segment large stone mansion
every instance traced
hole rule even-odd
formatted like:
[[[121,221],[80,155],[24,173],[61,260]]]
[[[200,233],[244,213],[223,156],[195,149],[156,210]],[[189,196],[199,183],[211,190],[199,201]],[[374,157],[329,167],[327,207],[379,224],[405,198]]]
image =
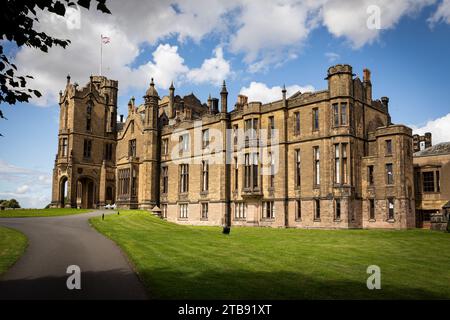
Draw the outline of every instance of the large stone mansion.
[[[282,99],[265,104],[249,100],[240,94],[234,106],[230,106],[225,82],[218,98],[210,98],[204,104],[192,94],[184,96],[176,95],[172,84],[168,96],[160,98],[152,80],[144,98],[144,104],[137,106],[133,97],[128,103],[128,115],[117,122],[117,100],[118,82],[102,76],[92,76],[86,86],[80,88],[68,78],[66,88],[60,95],[59,147],[53,174],[52,206],[96,208],[112,202],[119,207],[151,210],[156,206],[161,209],[161,216],[170,221],[187,224],[325,228],[407,228],[415,226],[412,131],[407,126],[391,123],[388,98],[372,99],[371,71],[364,69],[362,79],[355,76],[350,65],[335,65],[328,69],[326,91],[296,93],[288,97],[285,89],[281,93]]]

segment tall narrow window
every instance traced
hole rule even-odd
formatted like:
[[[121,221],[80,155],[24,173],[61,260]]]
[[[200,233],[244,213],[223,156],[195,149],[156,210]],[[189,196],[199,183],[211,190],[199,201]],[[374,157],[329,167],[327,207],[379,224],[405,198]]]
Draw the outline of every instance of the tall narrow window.
[[[84,144],[83,157],[86,158],[91,158],[91,154],[92,142],[91,140],[86,139],[84,140]]]
[[[320,199],[315,199],[314,202],[314,218],[315,220],[319,220],[320,218]]]
[[[270,140],[273,136],[274,132],[273,132],[275,128],[274,116],[269,116],[268,121],[268,139]]]
[[[250,158],[250,154],[245,154],[245,158],[244,173],[245,188],[250,188],[251,186],[251,171]]]
[[[299,135],[300,133],[300,111],[299,113],[298,111],[294,113],[295,124],[294,127],[294,133],[295,135]]]
[[[110,119],[111,123],[110,121],[110,127],[111,131],[114,131],[115,129],[117,118],[116,120],[116,115],[114,111],[111,111]],[[134,131],[134,126],[133,129]]]
[[[386,182],[389,186],[390,185],[394,184],[393,167],[393,165],[392,163],[388,163],[387,165],[386,163]]]
[[[202,203],[201,212],[201,219],[205,220],[208,219],[208,203]]]
[[[129,157],[136,157],[136,139],[131,139],[133,140],[129,140]]]
[[[392,140],[386,140],[386,155],[392,155]]]
[[[134,130],[135,126],[134,127],[134,122],[133,119],[130,123],[130,128],[131,134],[134,134]]]
[[[263,202],[263,218],[269,219],[273,219],[274,217],[274,202],[272,201],[267,201]]]
[[[238,141],[238,125],[236,124],[237,125],[233,125],[233,137],[234,145],[237,145]]]
[[[238,163],[238,159],[236,156],[234,159],[234,190],[237,191],[238,189],[239,184],[238,182],[239,176]]]
[[[315,147],[313,148],[314,156],[314,183],[315,185],[319,185],[320,183],[320,152],[319,147]]]
[[[335,218],[336,220],[340,220],[341,218],[341,203],[340,199],[335,199]]]
[[[168,167],[166,166],[167,167],[162,167],[162,192],[163,194],[167,194],[168,192]]]
[[[163,219],[167,218],[168,205],[166,204],[161,204],[162,214],[162,218],[165,218]]]
[[[188,204],[181,204],[179,205],[180,211],[180,218],[185,219],[189,218],[188,217]]]
[[[440,172],[438,171],[436,171],[436,192],[440,192]]]
[[[258,157],[259,157],[258,153],[253,153],[252,156],[252,186],[253,188],[257,188],[259,184],[258,164]]]
[[[371,220],[375,220],[375,200],[373,199],[369,199],[369,219]]]
[[[332,105],[333,111],[333,121],[334,127],[338,127],[339,125],[339,104],[336,103]]]
[[[209,147],[209,129],[206,129],[202,131],[202,148],[205,149]]]
[[[86,131],[91,131],[92,112],[92,102],[88,102],[86,114]]]
[[[168,139],[166,138],[162,140],[162,145],[161,147],[162,151],[162,155],[168,155],[169,143]]]
[[[314,108],[313,111],[313,130],[315,131],[319,130],[319,110],[318,108]]]
[[[301,204],[301,200],[296,200],[296,220],[301,220],[302,216]]]
[[[209,187],[209,166],[208,161],[202,161],[202,190],[203,192],[208,191]]]
[[[393,220],[394,218],[394,198],[388,198],[388,218],[389,220]]]
[[[375,166],[372,165],[368,166],[368,182],[369,186],[372,186],[374,183],[374,167]]]
[[[343,143],[342,145],[341,143],[342,159],[342,181],[345,185],[346,184],[349,182],[348,175],[347,156],[347,143]]]
[[[61,156],[66,157],[67,155],[67,138],[62,138],[61,145]]]
[[[133,197],[137,195],[137,173],[135,169],[132,170],[131,185],[131,196],[133,196]]]
[[[189,134],[179,135],[179,151],[181,152],[185,152],[189,150]]]
[[[433,192],[435,191],[434,184],[435,184],[434,177],[434,172],[430,171],[428,172],[424,172],[422,173],[423,189],[424,192]]]
[[[187,164],[181,164],[180,167],[180,191],[181,193],[185,193],[188,192],[189,180],[189,165]]]
[[[296,187],[300,187],[301,185],[301,154],[299,149],[295,150],[295,185]]]
[[[341,125],[345,126],[346,124],[347,126],[347,103],[341,103],[341,117],[340,115]]]
[[[274,188],[275,172],[275,160],[272,153],[270,151],[269,154],[270,167],[269,184],[269,188]]]
[[[335,183],[339,184],[341,183],[341,179],[340,160],[340,155],[339,144],[335,144],[334,146],[335,160]]]

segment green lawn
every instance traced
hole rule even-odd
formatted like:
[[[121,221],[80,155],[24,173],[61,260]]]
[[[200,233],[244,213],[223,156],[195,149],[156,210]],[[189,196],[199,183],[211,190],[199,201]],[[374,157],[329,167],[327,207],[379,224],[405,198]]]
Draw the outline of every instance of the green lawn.
[[[84,209],[62,208],[56,208],[52,209],[22,209],[8,210],[0,211],[0,218],[23,217],[47,217],[60,216],[77,214],[84,213],[92,211],[92,209]]]
[[[23,253],[27,245],[27,239],[25,235],[15,230],[4,227],[0,227],[0,275],[6,271],[9,267],[13,265],[16,261]]]
[[[220,227],[204,227],[182,226],[163,221],[145,212],[135,211],[121,211],[120,215],[106,216],[104,221],[99,218],[90,219],[93,226],[119,244],[130,258],[152,297],[159,299],[352,299],[413,299],[424,298],[450,299],[450,234],[423,230],[394,231],[382,230],[313,230],[233,227],[230,235],[222,235]],[[367,275],[366,271],[369,264],[381,267],[381,290],[368,290],[366,286]]]

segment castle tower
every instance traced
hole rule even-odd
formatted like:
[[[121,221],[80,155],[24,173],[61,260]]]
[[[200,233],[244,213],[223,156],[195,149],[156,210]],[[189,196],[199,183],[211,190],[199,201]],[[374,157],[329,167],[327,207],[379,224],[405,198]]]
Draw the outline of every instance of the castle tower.
[[[118,82],[102,76],[91,76],[89,81],[81,90],[76,83],[72,84],[68,75],[65,91],[60,93],[60,119],[58,137],[58,147],[53,174],[52,207],[69,207],[96,208],[107,203],[114,203],[115,183],[114,165],[115,161],[117,101]]]
[[[139,209],[153,209],[154,206],[159,205],[160,181],[160,153],[160,129],[158,115],[159,96],[154,84],[153,77],[144,97],[145,114],[144,119],[144,144],[146,147],[146,151],[139,170],[140,170],[139,177],[148,183],[140,184],[144,189],[142,193],[143,199],[139,203]]]

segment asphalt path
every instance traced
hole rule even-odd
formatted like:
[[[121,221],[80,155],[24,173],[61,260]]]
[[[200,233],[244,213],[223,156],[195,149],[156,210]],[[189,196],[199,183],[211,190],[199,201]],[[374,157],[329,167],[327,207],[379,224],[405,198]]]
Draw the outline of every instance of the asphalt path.
[[[111,211],[95,211],[91,213],[54,217],[18,218],[0,218],[0,225],[12,228],[22,232],[27,236],[29,244],[23,256],[4,274],[0,278],[0,300],[21,299],[60,299],[64,300],[71,299],[117,299],[121,300],[138,299],[147,299],[148,296],[142,284],[133,270],[126,257],[115,243],[103,236],[90,226],[88,219],[92,217],[111,213]],[[68,289],[67,281],[72,288],[77,282],[77,274],[72,270],[68,270],[69,266],[76,266],[80,269],[79,278],[81,288]]]

